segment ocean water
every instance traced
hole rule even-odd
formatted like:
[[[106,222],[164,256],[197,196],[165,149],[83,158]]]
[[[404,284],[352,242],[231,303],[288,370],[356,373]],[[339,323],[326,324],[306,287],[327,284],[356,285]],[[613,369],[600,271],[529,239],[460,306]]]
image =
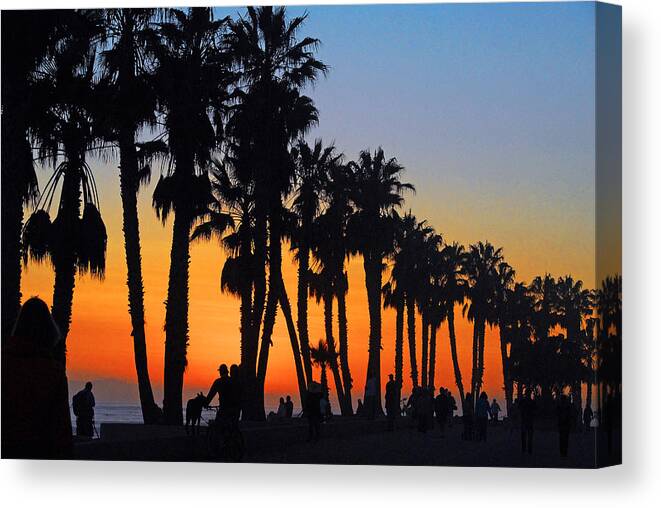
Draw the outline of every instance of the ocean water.
[[[107,403],[97,404],[95,408],[95,424],[97,432],[101,423],[135,423],[139,424],[143,423],[141,408],[139,405],[115,404]],[[202,424],[205,425],[207,421],[215,419],[215,410],[203,409],[202,416]],[[71,410],[72,424],[75,432],[76,422],[76,418]],[[277,408],[266,408],[266,413],[277,410]],[[185,407],[184,409],[184,419],[185,417]]]

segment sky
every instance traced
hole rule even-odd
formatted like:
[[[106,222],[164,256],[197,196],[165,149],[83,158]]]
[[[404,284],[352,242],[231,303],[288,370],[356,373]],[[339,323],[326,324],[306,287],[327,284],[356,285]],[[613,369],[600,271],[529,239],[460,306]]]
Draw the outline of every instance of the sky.
[[[322,40],[317,56],[331,68],[308,92],[319,110],[320,123],[308,136],[332,143],[350,159],[356,158],[360,150],[382,146],[387,157],[395,157],[406,168],[402,180],[415,184],[416,194],[407,194],[405,208],[428,222],[449,242],[457,241],[466,245],[485,239],[500,247],[522,282],[547,272],[555,276],[570,274],[594,288],[595,268],[595,10],[593,3],[557,3],[549,4],[481,4],[291,7],[290,15],[308,14],[302,33]],[[128,309],[117,162],[92,160],[91,165],[97,179],[103,215],[109,235],[106,279],[100,282],[87,276],[77,277],[71,330],[68,340],[68,371],[74,390],[88,378],[93,380],[101,401],[137,401]],[[190,333],[189,364],[185,377],[185,397],[212,384],[219,363],[239,363],[239,301],[219,292],[219,278],[224,256],[217,243],[193,245],[190,275]],[[172,223],[161,224],[150,205],[157,174],[139,194],[149,365],[158,400],[163,377],[164,319]],[[367,359],[368,317],[361,258],[354,258],[348,263],[349,281],[348,308],[350,365],[354,382],[354,397],[362,397]],[[266,386],[270,399],[289,393],[298,400],[290,342],[280,313],[275,328]],[[502,398],[502,376],[497,329],[487,330],[485,388],[490,395]],[[38,295],[51,303],[53,276],[50,266],[29,264],[22,277],[23,297]],[[446,324],[438,333],[436,384],[455,389]],[[386,310],[383,319],[382,377],[393,371],[395,313]],[[456,326],[463,378],[469,380],[472,325],[460,318]],[[311,341],[323,337],[323,309],[310,301]],[[296,268],[290,257],[284,257],[285,285],[292,301],[296,293]],[[216,9],[217,16],[237,13],[239,9]],[[52,170],[38,170],[42,185]],[[409,365],[405,359],[405,377],[408,381]]]

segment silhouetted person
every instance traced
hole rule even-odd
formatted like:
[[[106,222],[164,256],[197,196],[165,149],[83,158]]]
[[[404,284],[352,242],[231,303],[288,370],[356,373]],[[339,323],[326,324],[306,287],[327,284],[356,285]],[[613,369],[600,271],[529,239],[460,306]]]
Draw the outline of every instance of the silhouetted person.
[[[72,407],[73,411],[76,416],[76,435],[86,437],[93,437],[94,431],[94,415],[95,399],[92,390],[93,386],[91,382],[86,382],[84,389],[75,394],[72,400]]]
[[[285,400],[282,396],[281,398],[280,396],[279,403],[276,415],[278,419],[284,419],[286,416],[286,409]]]
[[[293,416],[293,402],[290,395],[286,396],[285,406],[286,410],[286,415],[285,413],[286,418],[292,418]]]
[[[474,411],[473,404],[473,395],[469,391],[466,395],[463,407],[462,409],[463,413],[462,419],[463,423],[463,430],[462,439],[467,440],[472,440],[473,436],[473,415]]]
[[[320,436],[320,427],[322,415],[321,411],[321,407],[322,392],[321,385],[313,381],[311,382],[306,395],[303,408],[305,416],[308,420],[308,441],[317,441]]]
[[[2,400],[2,421],[1,438],[3,458],[59,459],[72,458],[73,446],[67,380],[63,365],[54,358],[54,348],[62,338],[45,302],[38,298],[30,298],[22,306],[11,336],[2,349],[2,380],[1,384]]]
[[[497,425],[499,420],[499,414],[501,410],[501,409],[496,399],[494,398],[491,405],[491,414],[492,420],[494,423],[494,425]]]
[[[377,381],[374,376],[370,376],[367,380],[366,384],[365,393],[365,406],[368,418],[371,420],[375,419],[376,414],[377,396],[378,398],[377,387]]]
[[[385,398],[386,410],[388,421],[388,430],[390,431],[394,430],[394,422],[396,417],[400,410],[398,393],[397,384],[394,380],[394,376],[390,373],[389,380],[386,384],[385,391]]]
[[[441,433],[444,437],[445,428],[448,417],[449,409],[449,401],[447,392],[444,388],[440,388],[439,393],[436,397],[435,400],[434,406],[436,418],[440,428]]]
[[[455,398],[449,390],[446,390],[448,398],[448,418],[447,422],[449,427],[452,427],[453,423],[454,413],[454,411],[458,409]]]
[[[519,411],[521,426],[521,432],[522,452],[525,453],[532,454],[532,445],[534,429],[534,423],[536,412],[536,402],[531,397],[530,391],[528,389],[524,395],[523,399],[519,399]]]
[[[568,452],[569,437],[572,421],[572,413],[573,409],[571,403],[566,395],[561,395],[560,398],[557,409],[558,428],[559,436],[559,448],[561,457],[566,457]]]
[[[477,426],[477,441],[486,441],[487,435],[487,428],[488,418],[490,414],[490,407],[487,394],[483,391],[480,395],[476,404],[475,414],[475,418]]]
[[[216,395],[218,395],[219,401],[219,408],[216,414],[216,420],[220,420],[223,415],[227,413],[227,409],[232,405],[233,394],[231,392],[232,389],[229,375],[229,371],[226,364],[221,364],[218,369],[220,377],[213,382],[206,397],[205,406],[209,406]]]
[[[357,401],[356,416],[361,417],[365,415],[365,411],[363,403],[361,399],[358,399]]]
[[[591,423],[594,415],[592,410],[590,406],[588,405],[587,404],[583,412],[583,424],[584,428],[587,432],[591,430]]]

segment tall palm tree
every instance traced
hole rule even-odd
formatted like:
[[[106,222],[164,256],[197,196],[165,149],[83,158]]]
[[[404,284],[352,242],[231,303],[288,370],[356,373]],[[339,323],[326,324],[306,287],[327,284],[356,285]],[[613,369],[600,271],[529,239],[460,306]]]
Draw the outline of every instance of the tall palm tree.
[[[58,37],[56,48],[40,65],[35,86],[41,89],[40,94],[50,94],[50,105],[44,113],[45,121],[35,128],[35,136],[40,140],[39,155],[44,160],[49,159],[55,166],[55,171],[43,190],[41,201],[25,226],[23,236],[25,262],[29,258],[39,261],[49,257],[55,271],[52,313],[63,337],[57,347],[56,355],[62,363],[66,364],[66,342],[71,320],[76,273],[90,272],[93,276],[104,277],[107,234],[99,210],[98,194],[92,173],[86,159],[89,153],[100,147],[97,129],[95,82],[96,45],[101,33],[100,19],[95,11],[71,11],[67,17],[69,29]],[[62,185],[55,219],[51,222],[49,211],[60,181]]]
[[[136,139],[144,126],[155,127],[156,95],[150,82],[149,68],[151,60],[148,50],[148,41],[154,37],[152,25],[155,15],[155,9],[106,9],[104,13],[105,44],[107,48],[101,55],[104,66],[103,77],[99,86],[100,103],[103,107],[103,119],[106,140],[117,143],[119,147],[120,193],[122,203],[124,243],[127,268],[128,299],[139,393],[144,423],[155,423],[161,418],[161,411],[155,403],[148,370],[145,327],[144,290],[142,275],[139,221],[137,207],[137,194],[141,183],[149,179],[150,171],[149,160],[154,153],[165,152],[163,142],[137,143]]]
[[[568,275],[558,279],[557,307],[559,324],[565,329],[568,342],[572,342],[577,353],[575,360],[581,368],[586,360],[585,355],[586,350],[584,341],[586,337],[583,328],[584,321],[592,314],[593,303],[590,291],[583,288],[583,281],[575,281],[572,276]],[[573,400],[578,409],[582,411],[582,383],[580,379],[572,387]]]
[[[337,360],[338,356],[333,333],[333,302],[335,290],[335,285],[332,279],[332,274],[330,270],[322,266],[319,272],[309,276],[309,288],[311,293],[316,299],[317,303],[323,302],[324,312],[324,317],[325,345],[330,355],[327,362],[333,375],[337,396],[343,416],[347,413],[343,384]]]
[[[227,44],[246,91],[240,94],[240,105],[233,130],[237,140],[236,158],[242,159],[246,168],[251,168],[255,183],[255,264],[259,270],[256,276],[256,294],[253,306],[253,340],[258,341],[260,326],[263,320],[262,337],[256,376],[256,396],[263,400],[263,388],[278,302],[288,324],[300,392],[305,390],[305,378],[295,329],[290,324],[292,320],[281,272],[281,245],[283,208],[282,199],[291,189],[293,166],[289,149],[291,143],[317,121],[317,113],[310,99],[301,94],[300,90],[327,70],[325,65],[315,58],[314,53],[319,41],[308,37],[299,39],[298,32],[305,20],[305,15],[288,20],[285,9],[267,6],[258,8],[248,7],[246,15],[231,23]],[[265,306],[266,278],[262,268],[269,259],[268,297]]]
[[[49,94],[39,96],[35,81],[35,72],[51,49],[58,28],[69,11],[31,10],[18,10],[2,12],[2,145],[2,184],[1,188],[3,208],[1,221],[2,249],[2,297],[1,302],[2,341],[6,339],[11,331],[20,308],[21,258],[22,254],[21,237],[24,214],[24,205],[34,205],[38,196],[38,188],[30,141],[33,127],[43,120],[43,111],[48,109]]]
[[[425,225],[425,220],[418,224],[418,247],[415,254],[416,264],[414,270],[415,284],[410,285],[415,288],[415,297],[421,317],[422,327],[421,340],[422,338],[421,357],[422,368],[421,377],[421,383],[422,387],[434,386],[429,382],[435,377],[431,373],[435,366],[435,332],[432,325],[434,310],[434,289],[432,285],[432,272],[442,241],[442,237],[434,232],[432,228]]]
[[[203,240],[208,241],[214,238],[219,241],[227,255],[221,271],[220,288],[222,292],[239,297],[240,301],[241,367],[256,364],[257,348],[251,349],[249,338],[253,285],[253,257],[254,213],[253,185],[249,182],[240,182],[230,162],[224,163],[217,159],[213,159],[210,173],[212,191],[214,198],[202,220],[194,229],[191,240]]]
[[[359,161],[349,163],[356,179],[351,194],[351,198],[356,210],[350,221],[350,237],[355,242],[353,250],[362,255],[365,274],[370,325],[367,379],[376,378],[377,406],[381,412],[380,374],[381,330],[381,296],[384,259],[392,254],[394,227],[391,212],[403,204],[403,194],[405,190],[415,190],[412,184],[401,182],[400,177],[404,168],[394,158],[386,159],[383,151],[380,147],[373,154],[366,150],[360,153]]]
[[[299,140],[292,150],[292,154],[295,165],[295,186],[292,208],[296,216],[297,227],[292,238],[292,246],[296,252],[296,259],[298,263],[298,272],[297,325],[303,361],[307,382],[311,382],[312,376],[311,362],[309,355],[309,339],[307,306],[309,294],[308,274],[310,267],[310,253],[312,245],[313,225],[321,210],[322,203],[321,196],[330,166],[338,163],[342,156],[335,153],[335,149],[332,145],[324,148],[321,139],[316,139],[312,147],[304,140]]]
[[[462,408],[464,404],[465,396],[461,372],[458,359],[456,332],[455,330],[454,311],[456,305],[463,304],[467,290],[467,286],[466,281],[462,274],[465,257],[464,247],[456,242],[445,246],[441,252],[442,268],[440,276],[442,277],[442,300],[448,324],[448,331],[455,381],[459,394]]]
[[[508,352],[508,345],[511,345],[510,326],[510,317],[507,311],[509,291],[514,283],[515,275],[515,271],[507,262],[502,262],[498,265],[495,284],[495,296],[496,318],[498,323],[502,369],[503,369],[503,384],[505,393],[506,407],[509,416],[513,400],[513,384],[511,379],[510,366],[510,360]]]
[[[496,248],[488,242],[480,242],[470,246],[466,256],[463,271],[467,281],[470,304],[464,304],[464,315],[474,324],[473,337],[473,359],[472,364],[473,370],[471,386],[471,390],[476,400],[483,382],[484,364],[485,329],[487,323],[493,321],[494,314],[495,292],[498,266],[503,260],[502,249]]]
[[[166,174],[161,176],[153,194],[153,204],[160,218],[165,222],[172,212],[174,216],[165,324],[164,419],[167,424],[182,424],[183,377],[187,362],[188,330],[188,289],[191,228],[199,215],[205,213],[212,199],[207,170],[214,150],[221,140],[222,130],[221,120],[233,76],[229,72],[221,46],[227,20],[214,20],[211,8],[190,8],[185,11],[174,9],[170,11],[172,21],[159,23],[158,36],[151,47],[158,64],[154,77],[157,94],[164,119],[164,125],[171,161]]]
[[[398,391],[397,401],[401,399],[401,390],[403,383],[403,354],[404,332],[404,297],[403,292],[399,287],[395,281],[391,279],[382,287],[383,301],[384,308],[394,308],[396,313],[396,318],[394,372],[395,381]]]

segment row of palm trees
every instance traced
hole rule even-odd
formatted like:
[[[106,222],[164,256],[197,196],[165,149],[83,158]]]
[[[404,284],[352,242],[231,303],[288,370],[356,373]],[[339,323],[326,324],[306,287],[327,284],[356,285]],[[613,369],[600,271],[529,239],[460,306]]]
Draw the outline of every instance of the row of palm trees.
[[[53,315],[66,339],[70,324],[76,273],[104,277],[107,234],[100,214],[98,194],[88,159],[93,156],[119,160],[129,307],[140,398],[145,422],[181,423],[183,382],[188,346],[188,291],[191,242],[218,239],[226,255],[221,274],[221,290],[240,299],[241,369],[244,382],[244,419],[264,419],[264,387],[278,308],[286,321],[301,398],[314,375],[313,364],[329,368],[342,414],[351,414],[354,383],[350,373],[346,297],[348,290],[347,259],[359,255],[363,261],[370,324],[367,375],[381,381],[381,313],[384,306],[396,309],[395,378],[403,386],[404,313],[406,318],[412,384],[433,387],[438,329],[447,320],[456,383],[463,403],[464,387],[459,367],[454,320],[457,307],[473,324],[471,392],[479,391],[484,377],[485,326],[499,326],[506,398],[511,403],[513,386],[536,385],[547,391],[570,387],[576,391],[589,376],[580,368],[559,380],[558,369],[542,380],[528,362],[528,350],[539,350],[541,360],[561,328],[566,336],[557,344],[586,349],[590,329],[600,325],[595,337],[620,334],[616,318],[592,317],[592,295],[569,277],[535,279],[529,287],[514,281],[514,270],[504,261],[502,251],[486,242],[464,247],[446,243],[428,224],[400,211],[411,185],[400,180],[404,168],[380,149],[364,151],[350,163],[334,147],[303,140],[319,118],[313,102],[303,91],[328,69],[315,55],[319,40],[299,35],[306,16],[288,18],[284,8],[249,8],[238,18],[215,19],[211,9],[122,9],[3,13],[3,187],[3,338],[19,307],[21,260],[50,261],[54,269]],[[162,412],[154,400],[147,363],[137,192],[149,180],[154,162],[163,168],[153,194],[153,207],[164,224],[173,219],[165,326],[164,398]],[[292,249],[298,268],[296,321],[282,275],[283,245]],[[324,343],[311,348],[307,309],[310,296],[324,305]],[[55,172],[38,194],[33,163],[51,163]],[[604,287],[595,307],[605,316],[613,316],[616,299]],[[416,315],[421,316],[421,373],[418,369]],[[33,203],[34,211],[23,226],[23,205]],[[598,354],[579,356],[583,368]],[[27,26],[41,26],[38,39]],[[615,368],[612,359],[600,380]],[[67,359],[64,340],[60,359]]]

